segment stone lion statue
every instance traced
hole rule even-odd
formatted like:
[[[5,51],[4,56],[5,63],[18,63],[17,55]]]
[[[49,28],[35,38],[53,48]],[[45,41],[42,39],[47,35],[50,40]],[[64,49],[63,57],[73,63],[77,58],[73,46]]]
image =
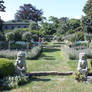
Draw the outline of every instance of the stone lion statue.
[[[82,74],[86,76],[88,73],[88,65],[86,57],[86,54],[84,53],[80,53],[79,56],[78,69],[78,71]]]
[[[21,75],[22,76],[26,75],[26,69],[27,71],[25,60],[25,53],[23,52],[18,52],[16,61],[15,66],[15,72],[17,75]]]

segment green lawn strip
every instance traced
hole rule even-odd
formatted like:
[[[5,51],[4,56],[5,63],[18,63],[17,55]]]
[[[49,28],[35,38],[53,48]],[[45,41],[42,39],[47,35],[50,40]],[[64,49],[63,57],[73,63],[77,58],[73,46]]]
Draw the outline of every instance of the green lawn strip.
[[[62,72],[66,71],[66,73],[69,69],[69,68],[64,56],[62,55],[60,50],[58,49],[47,49],[46,51],[42,53],[41,57],[37,60],[27,60],[26,63],[27,61],[28,72],[35,71],[57,71]]]
[[[92,84],[80,83],[79,83],[74,80],[70,78],[70,80],[68,77],[64,78],[66,77],[62,77],[58,76],[60,77],[56,76],[43,76],[45,77],[41,76],[43,77],[37,77],[33,79],[30,83],[24,86],[22,86],[19,88],[8,91],[6,92],[91,92],[92,88]]]

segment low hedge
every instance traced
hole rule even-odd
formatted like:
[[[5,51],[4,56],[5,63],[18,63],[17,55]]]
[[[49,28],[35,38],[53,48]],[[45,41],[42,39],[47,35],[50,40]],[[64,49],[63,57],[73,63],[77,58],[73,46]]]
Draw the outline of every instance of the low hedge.
[[[38,46],[34,47],[31,51],[27,52],[26,53],[26,58],[29,59],[36,59],[40,56],[42,51],[42,47],[41,46]]]
[[[15,74],[14,73],[14,63],[13,65],[14,61],[6,59],[0,59],[0,77],[4,77],[7,76]]]
[[[42,51],[42,47],[40,46],[36,46],[31,49],[32,50],[27,51],[23,51],[26,55],[26,59],[37,59],[41,53]],[[12,59],[16,59],[17,57],[17,53],[20,51],[14,50],[1,50],[0,53],[0,58],[5,58]]]
[[[77,56],[73,54],[69,54],[69,59],[72,60],[78,60]]]

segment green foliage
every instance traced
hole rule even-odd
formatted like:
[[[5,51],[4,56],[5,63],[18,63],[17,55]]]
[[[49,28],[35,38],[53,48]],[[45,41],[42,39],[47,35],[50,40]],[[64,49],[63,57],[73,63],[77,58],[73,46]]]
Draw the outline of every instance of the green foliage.
[[[30,30],[36,30],[37,29],[37,25],[36,22],[35,22],[31,20],[30,22],[29,29]]]
[[[59,25],[58,23],[57,34],[66,34],[66,33],[69,29],[69,22],[68,21],[70,20],[66,17],[62,17],[60,20]]]
[[[85,5],[83,10],[86,16],[83,16],[82,19],[82,24],[83,30],[84,30],[89,33],[92,33],[91,29],[92,31],[92,26],[91,28],[92,24],[92,0],[88,0],[86,4]]]
[[[4,1],[2,0],[0,0],[0,11],[5,12],[5,8],[6,8],[4,5]]]
[[[38,41],[39,38],[37,34],[34,34],[32,38],[33,38],[34,42],[37,41]]]
[[[26,58],[29,59],[36,59],[40,56],[42,51],[42,47],[41,46],[37,46],[35,47],[29,52],[30,51],[26,52]]]
[[[4,77],[9,75],[13,75],[14,73],[14,63],[13,65],[14,61],[6,59],[0,59],[0,77]]]
[[[79,59],[75,56],[77,55],[71,54],[69,54],[69,59],[72,60],[76,60]]]
[[[76,79],[78,81],[82,81],[80,82],[86,81],[86,76],[77,71],[73,76],[75,80]]]
[[[13,32],[8,32],[10,33],[6,33],[6,40],[9,41],[14,41],[15,36]]]
[[[69,29],[67,33],[69,34],[74,33],[81,30],[77,29],[80,27],[80,23],[81,23],[79,19],[70,19],[69,22]]]
[[[27,47],[27,51],[29,48],[29,46],[32,39],[32,33],[30,32],[24,32],[22,36],[22,38],[25,42],[26,40]]]
[[[77,32],[76,35],[76,41],[84,41],[84,33],[82,32]]]
[[[86,4],[87,5],[85,5],[83,10],[86,15],[91,16],[92,16],[92,0],[88,0]]]
[[[90,52],[88,55],[87,53],[87,58],[90,59],[92,59],[92,54]]]
[[[5,37],[4,34],[0,33],[0,41],[5,41]]]
[[[73,46],[76,41],[76,38],[75,37],[71,37],[70,42],[71,40],[72,44]]]
[[[76,32],[74,36],[72,36],[70,40],[74,46],[74,44],[77,40],[78,41],[84,41],[84,33],[82,32]]]
[[[25,41],[30,42],[32,38],[32,33],[30,32],[24,32],[23,36],[22,34],[22,39]]]
[[[63,39],[62,35],[58,35],[53,39],[55,40],[60,41],[64,40]]]
[[[28,77],[26,76],[20,77],[22,76],[7,76],[9,77],[5,77],[3,80],[2,87],[5,91],[5,89],[9,89],[18,88],[18,86],[23,85],[27,83],[28,83]]]

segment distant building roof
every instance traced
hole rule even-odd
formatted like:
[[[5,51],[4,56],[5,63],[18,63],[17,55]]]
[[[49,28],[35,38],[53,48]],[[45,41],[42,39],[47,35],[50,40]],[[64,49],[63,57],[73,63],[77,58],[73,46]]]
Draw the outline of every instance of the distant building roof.
[[[19,25],[29,25],[30,24],[29,21],[6,21],[8,22],[3,22],[3,25],[12,25],[10,24]]]

